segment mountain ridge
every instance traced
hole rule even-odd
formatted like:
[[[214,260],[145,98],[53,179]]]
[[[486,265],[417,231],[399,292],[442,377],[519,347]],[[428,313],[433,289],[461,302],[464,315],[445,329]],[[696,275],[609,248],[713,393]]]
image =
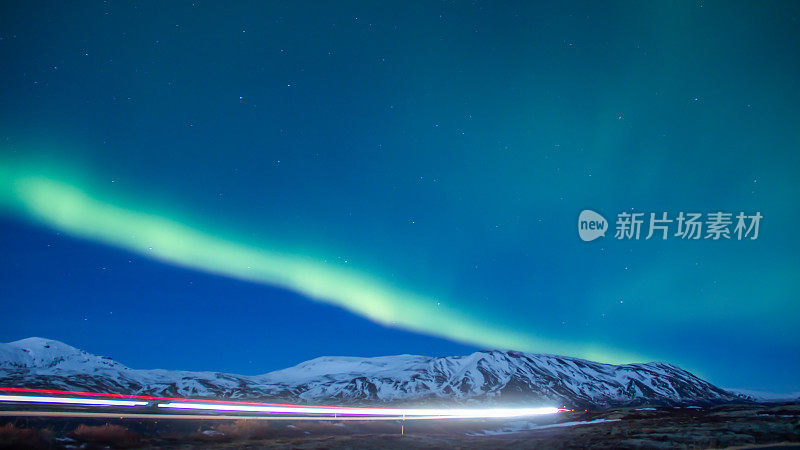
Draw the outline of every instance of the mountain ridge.
[[[672,364],[657,362],[616,365],[599,363],[577,358],[510,351],[488,350],[462,356],[436,357],[401,355],[368,358],[323,356],[306,361],[294,366],[260,375],[250,376],[213,372],[196,372],[156,369],[132,369],[107,357],[97,356],[55,340],[40,338],[29,338],[0,345],[0,385],[129,394],[171,396],[346,404],[544,404],[584,409],[647,405],[685,406],[754,401],[754,398],[721,389]]]

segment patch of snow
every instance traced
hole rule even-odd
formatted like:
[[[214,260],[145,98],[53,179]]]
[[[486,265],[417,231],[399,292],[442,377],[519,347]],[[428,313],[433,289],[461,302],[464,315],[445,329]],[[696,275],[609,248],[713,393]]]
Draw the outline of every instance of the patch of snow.
[[[596,420],[564,422],[542,425],[537,425],[532,422],[525,421],[515,422],[507,426],[497,430],[486,430],[480,433],[469,434],[472,436],[488,436],[508,434],[553,428],[585,425],[589,425],[608,422],[614,422],[622,419],[594,419]]]
[[[765,403],[794,402],[800,401],[800,392],[777,393],[773,392],[755,390],[739,389],[733,389],[727,388],[728,391],[748,397],[758,402]]]

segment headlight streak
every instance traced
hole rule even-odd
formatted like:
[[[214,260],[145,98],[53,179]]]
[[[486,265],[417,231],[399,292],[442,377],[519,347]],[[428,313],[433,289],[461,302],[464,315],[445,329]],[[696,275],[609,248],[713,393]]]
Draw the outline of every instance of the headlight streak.
[[[190,413],[184,414],[172,414],[112,412],[46,411],[8,411],[0,410],[0,417],[67,417],[76,418],[80,417],[93,418],[135,419],[172,420],[242,420],[287,421],[291,422],[300,421],[396,421],[403,419],[393,416],[318,416],[260,415],[245,415],[231,414],[227,415]],[[408,420],[448,420],[452,418],[437,416],[417,416]],[[454,419],[465,419],[461,417]]]
[[[78,396],[97,397],[107,397],[142,400],[156,400],[186,402],[211,403],[220,403],[220,400],[185,398],[177,398],[158,396],[94,392],[65,390],[24,388],[4,387],[0,386],[0,391],[17,392],[21,392],[35,394],[52,394]],[[254,405],[263,406],[277,406],[292,407],[301,406],[309,408],[324,408],[324,405],[303,405],[274,403],[254,402],[226,400],[226,404]],[[358,407],[339,406],[338,408],[345,409],[358,409]]]
[[[63,397],[24,396],[14,395],[0,395],[0,402],[44,403],[51,404],[64,404],[84,406],[116,406],[125,407],[146,406],[148,402],[136,401],[98,399]]]
[[[484,409],[470,408],[379,408],[312,405],[299,405],[228,401],[224,402],[205,399],[183,399],[164,397],[128,395],[24,388],[8,388],[0,387],[0,391],[60,394],[73,395],[73,397],[64,397],[21,395],[0,395],[0,402],[58,404],[81,406],[109,406],[132,407],[154,406],[162,410],[177,410],[203,412],[222,412],[251,413],[272,415],[276,418],[311,416],[320,420],[340,419],[389,420],[412,420],[505,418],[554,414],[571,410],[563,408],[546,407],[530,408],[488,408]],[[116,400],[101,398],[79,398],[74,395],[90,397],[119,397],[138,400]]]
[[[509,409],[511,408],[489,409],[414,409],[392,408],[353,408],[323,407],[309,408],[301,406],[291,407],[235,405],[219,403],[215,404],[201,404],[181,402],[158,403],[159,408],[208,411],[227,411],[284,414],[305,414],[363,416],[390,416],[409,419],[420,417],[463,418],[502,418],[554,414],[558,413],[561,409],[550,407]]]

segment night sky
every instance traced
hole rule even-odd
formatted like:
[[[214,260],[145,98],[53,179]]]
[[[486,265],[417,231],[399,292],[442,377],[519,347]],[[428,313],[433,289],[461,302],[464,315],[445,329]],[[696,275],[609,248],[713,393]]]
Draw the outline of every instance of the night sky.
[[[495,348],[562,354],[606,362],[668,361],[722,386],[780,391],[800,390],[800,187],[800,3],[794,2],[446,2],[178,2],[4,3],[0,6],[0,321],[0,342],[42,335],[135,367],[263,373],[323,355],[373,356],[406,353],[444,356]],[[600,212],[613,226],[619,212],[668,213],[721,211],[763,215],[758,239],[616,240],[612,232],[592,243],[579,240],[576,219],[584,208]]]

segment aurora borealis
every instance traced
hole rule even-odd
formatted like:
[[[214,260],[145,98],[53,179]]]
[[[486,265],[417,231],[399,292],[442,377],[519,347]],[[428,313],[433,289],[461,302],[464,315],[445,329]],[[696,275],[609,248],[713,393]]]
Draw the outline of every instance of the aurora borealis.
[[[475,344],[486,344],[502,348],[520,348],[563,349],[569,344],[561,343],[557,345],[521,332],[506,331],[501,327],[489,327],[477,320],[435,304],[435,299],[419,297],[410,292],[394,290],[354,271],[333,267],[292,254],[242,244],[220,238],[166,218],[119,207],[96,199],[74,186],[43,177],[27,174],[3,177],[4,190],[11,193],[7,206],[18,204],[19,212],[32,220],[73,235],[95,240],[169,263],[249,281],[283,287],[322,301],[326,301],[385,325],[393,325]]]
[[[326,354],[365,356],[398,353],[457,354],[480,348],[505,348],[582,357],[605,362],[662,360],[683,366],[723,387],[800,391],[795,374],[800,367],[800,237],[797,233],[800,165],[799,7],[790,3],[573,3],[544,5],[484,2],[304,5],[297,3],[258,3],[229,6],[192,2],[163,4],[111,3],[97,5],[5,4],[0,19],[0,54],[6,62],[0,93],[0,217],[3,243],[0,342],[42,335],[139,367],[260,373]],[[614,240],[613,233],[589,243],[578,240],[575,223],[583,209],[598,211],[611,221],[620,211],[760,211],[764,218],[757,241]]]

